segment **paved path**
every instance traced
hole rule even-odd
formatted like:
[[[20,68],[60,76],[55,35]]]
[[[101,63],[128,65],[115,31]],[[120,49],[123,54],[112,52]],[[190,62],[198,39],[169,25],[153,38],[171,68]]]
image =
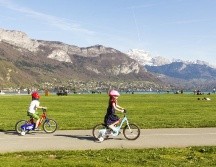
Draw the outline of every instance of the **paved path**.
[[[57,131],[52,134],[47,134],[44,132],[33,132],[24,136],[18,136],[15,132],[11,131],[4,132],[0,132],[0,152],[3,153],[7,152],[28,151],[51,150],[79,150],[92,149],[119,148],[141,148],[176,147],[199,146],[216,146],[216,128],[179,128],[170,129],[142,129],[140,137],[137,140],[133,141],[126,140],[122,134],[117,137],[110,138],[101,143],[98,142],[92,137],[91,130],[69,130]]]

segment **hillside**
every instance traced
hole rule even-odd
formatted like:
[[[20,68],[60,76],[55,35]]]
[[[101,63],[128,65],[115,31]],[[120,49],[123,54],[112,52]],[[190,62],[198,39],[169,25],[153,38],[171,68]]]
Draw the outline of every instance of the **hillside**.
[[[156,89],[159,87],[169,87],[153,75],[145,71],[143,67],[134,60],[130,58],[125,54],[115,49],[106,47],[99,45],[83,48],[71,45],[69,45],[59,42],[51,41],[31,40],[25,33],[0,29],[0,73],[1,87],[22,87],[37,86],[41,87],[46,86],[52,87],[61,86],[67,86],[76,81],[83,82],[98,82],[105,83],[108,87],[112,82],[119,86],[122,82],[126,85],[130,84],[136,87],[136,83],[139,83],[139,89],[148,89],[151,87]]]
[[[185,61],[178,59],[177,59],[170,61],[162,57],[152,57],[150,53],[145,51],[136,49],[132,49],[127,53],[129,57],[135,60],[141,64],[146,70],[146,71],[150,72],[155,76],[156,76],[169,85],[171,84],[173,88],[177,89],[192,90],[197,90],[197,89],[205,91],[212,91],[216,86],[216,67],[207,62],[199,60],[193,61]]]
[[[150,66],[146,65],[145,67],[148,71],[153,73],[161,77],[159,78],[165,82],[175,85],[173,86],[180,89],[188,89],[192,90],[199,89],[206,91],[211,91],[214,87],[215,89],[216,81],[216,69],[209,66],[205,64],[183,63],[185,62],[172,62],[172,63],[159,66]]]

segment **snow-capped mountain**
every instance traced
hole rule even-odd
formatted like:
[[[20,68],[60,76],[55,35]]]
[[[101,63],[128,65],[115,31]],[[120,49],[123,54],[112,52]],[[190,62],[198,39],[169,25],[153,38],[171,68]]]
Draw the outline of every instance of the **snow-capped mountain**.
[[[131,58],[137,61],[138,62],[140,63],[138,64],[145,65],[153,65],[152,58],[149,52],[142,50],[134,49],[130,49],[132,50],[129,50],[126,54]]]
[[[139,49],[130,49],[126,54],[131,58],[135,60],[140,64],[144,66],[146,65],[151,66],[160,66],[173,63],[174,62],[181,62],[188,65],[191,64],[206,65],[213,68],[216,68],[216,67],[212,65],[207,62],[199,60],[194,61],[190,61],[178,59],[169,60],[169,59],[159,56],[153,57],[150,52]]]
[[[130,50],[126,53],[130,58],[131,58],[137,61],[138,61],[138,63],[144,66],[146,65],[153,66],[158,66],[167,64],[171,63],[171,61],[167,59],[160,56],[154,57],[152,57],[151,53],[147,51],[136,49],[132,49]]]
[[[207,89],[211,89],[215,87],[216,75],[216,67],[214,67],[207,62],[199,60],[193,61],[185,61],[178,59],[174,59],[170,61],[162,57],[152,57],[150,53],[142,50],[134,49],[127,52],[127,53],[130,58],[134,59],[140,63],[147,72],[150,72],[156,75],[161,79],[166,82],[170,84],[171,83],[177,87],[187,88],[189,89],[195,87],[203,88]]]

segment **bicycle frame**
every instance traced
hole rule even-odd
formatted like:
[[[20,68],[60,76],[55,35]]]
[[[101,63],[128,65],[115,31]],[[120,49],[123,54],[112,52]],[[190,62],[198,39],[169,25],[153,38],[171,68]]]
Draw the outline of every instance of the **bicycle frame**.
[[[130,130],[129,123],[129,122],[125,114],[124,115],[124,116],[122,120],[121,121],[120,125],[116,127],[117,131],[118,132],[112,133],[113,136],[117,136],[118,135],[120,130],[121,130],[121,128],[125,122],[126,122],[126,123]]]
[[[112,132],[111,135],[113,136],[117,136],[118,135],[120,130],[121,130],[121,128],[125,122],[126,122],[126,123],[130,130],[129,122],[125,114],[124,115],[124,116],[122,120],[121,121],[120,125],[116,127],[116,132]],[[106,134],[107,130],[107,127],[106,129],[102,129],[101,128],[100,133],[105,134]]]
[[[25,129],[32,130],[34,130],[35,126],[35,121],[33,117],[31,117],[28,122],[27,125],[24,125]],[[44,119],[47,120],[46,111],[47,110],[43,109],[43,113],[41,114],[40,119],[38,126],[39,127],[42,123]]]
[[[40,118],[40,120],[38,126],[39,127],[42,123],[45,118],[46,121],[47,118],[46,113],[47,112],[43,110],[43,112]]]
[[[43,108],[43,112],[40,117],[40,121],[38,125],[38,127],[41,125],[44,119],[46,120],[47,118],[46,114],[46,110],[44,109]],[[28,122],[33,124],[34,122],[35,124],[34,118],[31,117],[29,121]]]
[[[128,126],[129,124],[128,120],[125,114],[124,117],[121,121],[120,125],[118,126],[119,128],[120,129],[125,121]]]

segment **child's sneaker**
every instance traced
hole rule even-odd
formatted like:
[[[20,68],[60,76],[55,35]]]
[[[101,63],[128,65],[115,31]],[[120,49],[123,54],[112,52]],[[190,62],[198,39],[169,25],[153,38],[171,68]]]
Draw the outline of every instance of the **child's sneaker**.
[[[39,128],[35,128],[34,131],[40,131],[40,129]]]

